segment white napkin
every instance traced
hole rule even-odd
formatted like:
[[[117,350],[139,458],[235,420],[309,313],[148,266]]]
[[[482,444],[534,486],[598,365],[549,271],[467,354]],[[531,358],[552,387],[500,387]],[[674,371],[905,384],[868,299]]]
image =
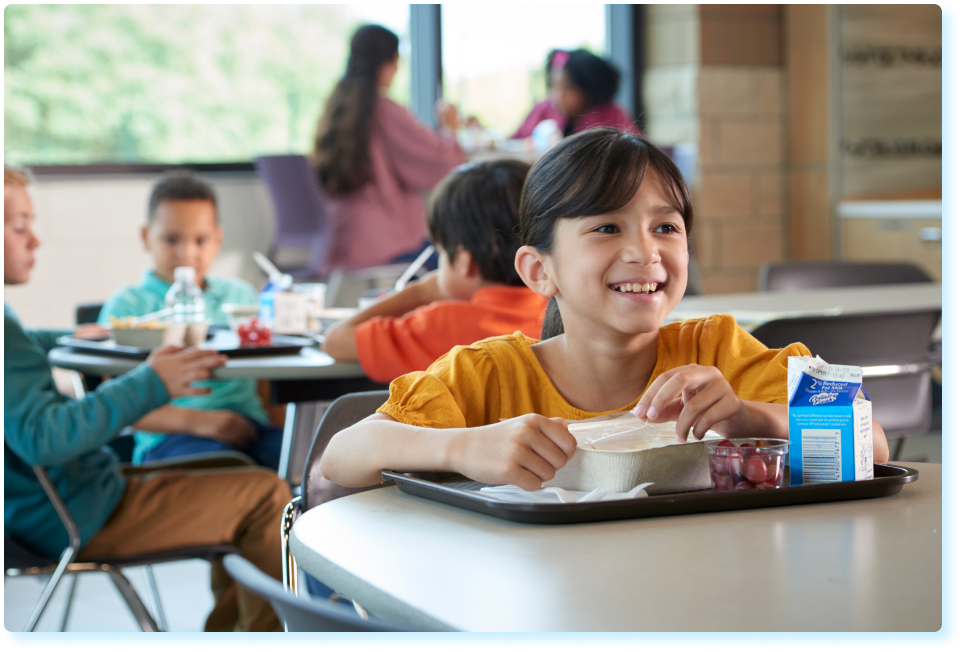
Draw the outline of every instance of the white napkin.
[[[557,487],[552,487],[530,492],[514,485],[503,485],[483,488],[478,492],[488,497],[508,502],[523,503],[545,503],[549,504],[595,502],[631,499],[648,496],[645,489],[654,483],[643,483],[626,492],[616,492],[600,487],[589,492],[581,491],[572,491]]]

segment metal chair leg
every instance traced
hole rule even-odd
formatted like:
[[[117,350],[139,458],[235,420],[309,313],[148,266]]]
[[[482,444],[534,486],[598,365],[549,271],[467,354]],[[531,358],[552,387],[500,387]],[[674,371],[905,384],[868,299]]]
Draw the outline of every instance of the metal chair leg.
[[[282,566],[282,575],[283,583],[289,592],[296,596],[298,595],[297,565],[289,546],[290,533],[294,522],[302,510],[302,497],[298,496],[288,503],[283,512],[281,526]]]
[[[65,632],[69,617],[77,585],[79,581],[80,575],[75,573],[71,577],[71,584],[67,598],[65,608],[62,619],[59,632]]]
[[[155,632],[160,631],[156,623],[140,599],[138,595],[129,581],[118,568],[105,564],[100,568],[108,573],[142,630],[146,632]]]
[[[47,606],[52,595],[71,561],[76,553],[76,549],[72,546],[68,546],[62,554],[59,563],[45,586],[43,591],[29,618],[22,631],[34,631],[42,614]]]
[[[155,613],[160,630],[164,632],[168,631],[165,615],[163,610],[158,588],[151,565],[146,565],[142,567],[152,598]]]

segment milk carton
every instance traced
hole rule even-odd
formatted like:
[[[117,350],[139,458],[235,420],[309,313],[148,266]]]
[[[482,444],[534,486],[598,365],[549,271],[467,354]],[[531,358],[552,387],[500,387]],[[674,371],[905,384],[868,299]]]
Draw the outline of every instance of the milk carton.
[[[302,334],[307,331],[307,310],[306,297],[302,294],[291,290],[293,281],[290,275],[278,273],[272,274],[264,289],[260,292],[258,301],[259,311],[259,320],[278,334]]]
[[[862,384],[862,368],[853,366],[830,365],[819,358],[789,357],[788,374],[789,417],[789,458],[791,485],[871,479],[873,474],[872,408],[870,400]]]

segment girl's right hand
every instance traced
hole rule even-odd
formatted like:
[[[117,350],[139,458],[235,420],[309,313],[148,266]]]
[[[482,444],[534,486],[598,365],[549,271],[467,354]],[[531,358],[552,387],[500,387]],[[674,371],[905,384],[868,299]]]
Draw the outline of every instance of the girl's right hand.
[[[494,484],[512,484],[529,491],[539,490],[543,482],[552,479],[574,454],[577,443],[563,419],[557,418],[552,419],[536,414],[528,414],[495,424],[463,430],[452,443],[453,469],[478,482]]]
[[[210,378],[210,368],[224,365],[228,358],[216,351],[194,348],[185,348],[181,345],[167,345],[154,350],[147,359],[147,363],[159,376],[172,399],[180,396],[209,394],[210,389],[192,387],[191,383]]]

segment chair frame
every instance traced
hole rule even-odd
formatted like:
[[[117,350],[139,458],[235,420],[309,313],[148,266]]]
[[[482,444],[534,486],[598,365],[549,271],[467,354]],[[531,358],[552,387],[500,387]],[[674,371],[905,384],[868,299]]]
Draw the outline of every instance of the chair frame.
[[[339,431],[356,423],[359,419],[350,422],[341,418],[339,412],[346,405],[361,398],[384,402],[388,396],[388,390],[378,390],[371,392],[360,392],[341,396],[329,405],[316,429],[310,449],[304,463],[301,494],[294,497],[284,509],[281,520],[282,572],[282,583],[288,592],[297,597],[299,591],[298,580],[298,566],[290,548],[290,535],[295,521],[305,510],[310,508],[306,488],[312,463],[322,455],[330,439]],[[357,613],[365,619],[369,616],[362,606],[351,600]],[[334,592],[328,600],[333,601],[346,598]],[[356,492],[363,491],[370,488],[358,488]]]
[[[5,569],[5,576],[34,576],[51,574],[22,631],[34,631],[60,581],[65,575],[89,572],[107,572],[141,629],[146,632],[166,631],[166,619],[163,613],[155,580],[150,565],[157,563],[195,559],[213,560],[236,551],[233,546],[217,546],[163,551],[153,554],[127,558],[109,558],[84,561],[77,561],[81,546],[79,529],[45,469],[41,466],[33,465],[32,469],[68,534],[68,544],[55,563],[28,567]],[[130,582],[121,571],[125,568],[143,566],[158,618],[153,617]],[[76,583],[76,577],[71,587],[67,605],[61,626],[61,632],[66,627]],[[222,466],[247,466],[240,460],[224,459]],[[164,468],[197,468],[191,464],[182,466],[171,464]],[[142,472],[149,472],[159,467],[150,467]]]

